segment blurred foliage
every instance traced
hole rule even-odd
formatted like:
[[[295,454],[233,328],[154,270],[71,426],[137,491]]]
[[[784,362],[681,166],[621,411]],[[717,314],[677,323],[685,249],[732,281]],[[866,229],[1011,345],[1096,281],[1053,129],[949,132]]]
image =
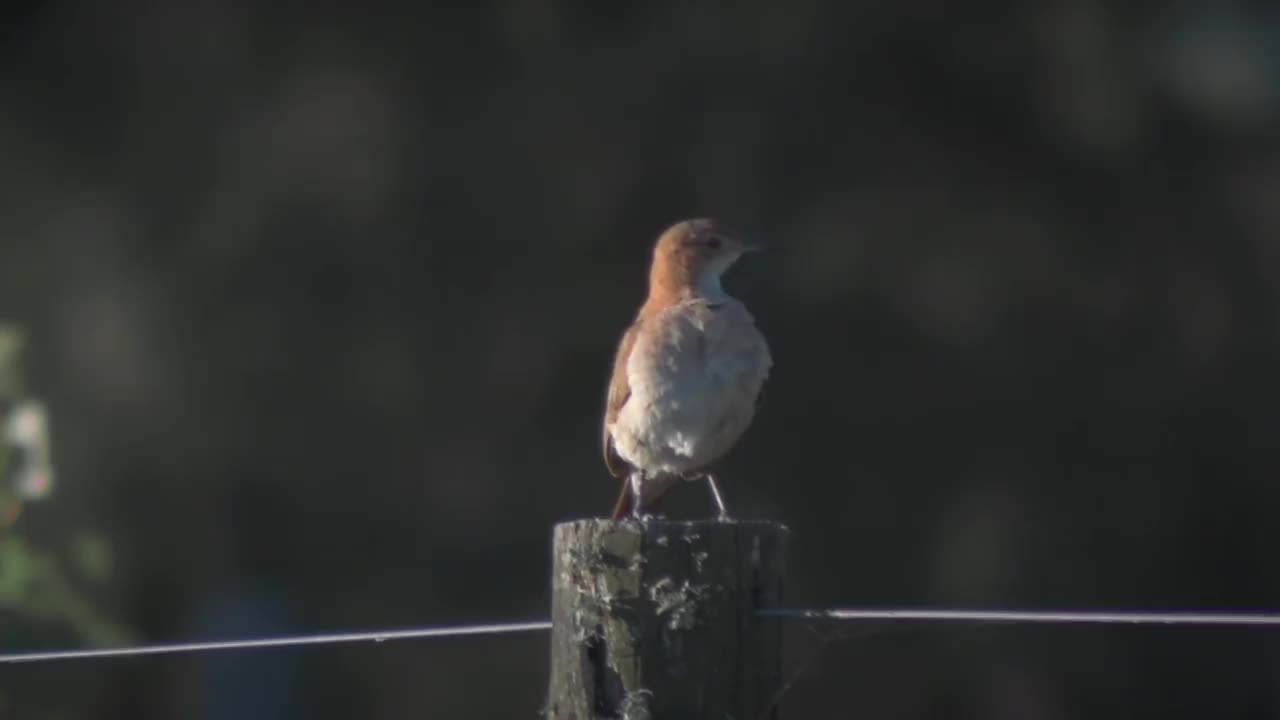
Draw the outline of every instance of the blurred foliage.
[[[12,324],[0,323],[0,403],[12,403],[22,395],[23,379],[19,363],[25,343],[25,337],[21,330]]]
[[[43,405],[22,395],[21,366],[23,345],[21,333],[10,326],[0,326],[0,653],[72,645],[104,646],[130,642],[136,636],[102,609],[100,598],[112,579],[112,548],[98,532],[65,528],[47,540],[35,541],[23,536],[20,520],[25,502],[44,498],[50,490],[51,461]],[[25,717],[58,717],[55,706],[61,703],[26,685],[0,684],[0,717],[7,717],[6,708]],[[43,478],[37,489],[30,480],[36,477]]]
[[[6,612],[28,626],[70,630],[69,637],[91,646],[113,645],[128,642],[135,636],[126,628],[103,613],[83,586],[85,579],[102,583],[110,566],[110,553],[105,541],[92,535],[82,535],[61,552],[34,547],[22,537],[0,537],[0,612]],[[58,637],[69,633],[57,632]]]
[[[11,475],[10,462],[11,456],[15,454],[6,442],[0,442],[0,528],[6,528],[16,521],[21,508],[21,500],[16,489],[8,480]],[[0,568],[1,573],[4,568]]]
[[[15,325],[0,323],[0,528],[7,527],[16,521],[21,509],[21,500],[17,486],[12,480],[16,471],[11,464],[15,462],[20,449],[10,444],[8,431],[10,414],[22,393],[22,381],[20,361],[24,345],[24,335]]]

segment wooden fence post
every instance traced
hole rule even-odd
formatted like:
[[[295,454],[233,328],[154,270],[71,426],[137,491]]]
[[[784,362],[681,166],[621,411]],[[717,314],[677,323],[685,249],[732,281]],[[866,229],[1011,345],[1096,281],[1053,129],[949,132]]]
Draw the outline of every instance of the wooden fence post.
[[[766,522],[689,522],[586,519],[559,524],[555,527],[552,590],[551,676],[546,715],[550,720],[705,720],[777,720],[777,709],[769,706],[781,680],[781,631],[779,619],[756,617],[757,609],[777,607],[782,598],[787,528]]]

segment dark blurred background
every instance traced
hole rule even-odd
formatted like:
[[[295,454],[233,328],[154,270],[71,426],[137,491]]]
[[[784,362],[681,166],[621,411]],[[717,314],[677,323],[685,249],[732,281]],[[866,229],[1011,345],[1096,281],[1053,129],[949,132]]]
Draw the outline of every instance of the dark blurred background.
[[[259,3],[20,2],[6,7],[0,32],[0,314],[27,329],[27,385],[49,405],[58,487],[4,532],[44,545],[87,527],[103,536],[114,559],[111,580],[90,591],[96,605],[144,641],[544,617],[548,610],[549,528],[559,520],[608,512],[617,489],[598,459],[598,419],[612,347],[644,292],[644,267],[654,235],[679,217],[714,215],[773,246],[726,278],[770,338],[776,362],[763,412],[723,473],[728,503],[741,517],[780,519],[793,529],[790,603],[801,606],[857,605],[1264,609],[1280,605],[1277,381],[1280,337],[1280,8],[1271,2],[993,2],[587,3],[520,1],[337,11]],[[1183,718],[1280,716],[1280,635],[1239,629],[1009,628],[889,632],[832,644],[785,697],[788,718]],[[0,715],[18,718],[535,718],[546,686],[546,636],[535,635],[21,666],[0,673]],[[78,640],[55,623],[9,620],[0,632],[7,647],[59,647]],[[794,626],[787,655],[797,665],[818,647],[818,635]],[[673,502],[705,513],[705,490],[689,486]]]

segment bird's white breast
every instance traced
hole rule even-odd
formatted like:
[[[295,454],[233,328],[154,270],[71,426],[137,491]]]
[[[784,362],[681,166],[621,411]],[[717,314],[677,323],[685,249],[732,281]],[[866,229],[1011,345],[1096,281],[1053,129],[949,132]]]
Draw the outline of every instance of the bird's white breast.
[[[693,299],[666,309],[648,319],[641,328],[626,365],[630,394],[611,429],[616,450],[622,458],[648,475],[678,474],[701,468],[726,453],[751,422],[757,397],[771,364],[768,346],[745,307],[734,299],[723,296],[714,300]]]

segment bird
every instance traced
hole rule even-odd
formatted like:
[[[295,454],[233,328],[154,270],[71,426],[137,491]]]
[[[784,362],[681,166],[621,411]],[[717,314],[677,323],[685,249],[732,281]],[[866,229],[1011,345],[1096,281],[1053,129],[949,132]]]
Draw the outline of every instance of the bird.
[[[745,241],[710,218],[678,221],[659,235],[653,249],[646,298],[619,342],[608,385],[603,421],[603,456],[608,473],[623,482],[611,518],[648,518],[644,510],[680,480],[706,479],[719,521],[730,519],[712,468],[737,442],[754,418],[772,362],[769,346],[744,304],[724,292],[720,277],[744,254],[762,250],[762,245]]]

